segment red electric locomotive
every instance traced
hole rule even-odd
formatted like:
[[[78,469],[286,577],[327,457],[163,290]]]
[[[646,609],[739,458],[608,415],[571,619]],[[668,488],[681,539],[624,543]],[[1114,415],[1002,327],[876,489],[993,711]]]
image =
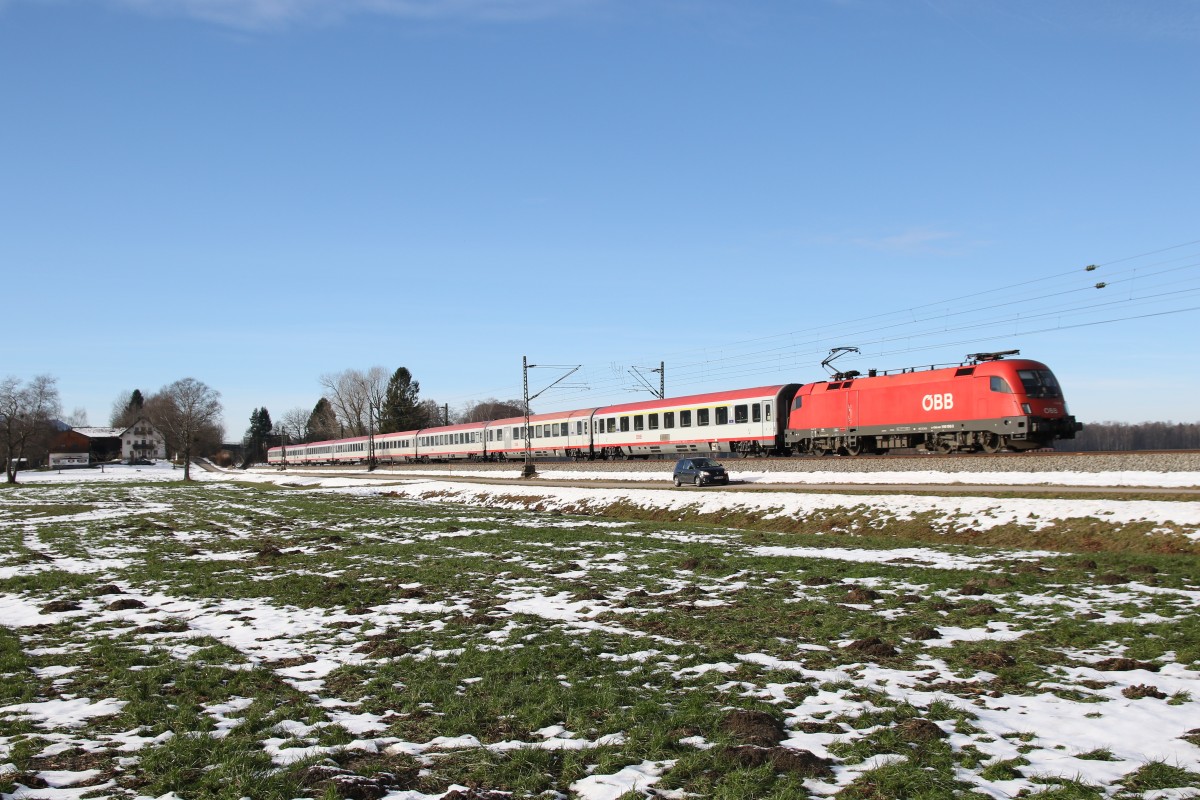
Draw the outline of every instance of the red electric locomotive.
[[[907,369],[899,372],[837,373],[831,380],[803,385],[793,399],[785,436],[786,445],[796,454],[883,453],[895,448],[915,448],[942,453],[979,450],[990,453],[1003,449],[1026,450],[1050,446],[1055,439],[1072,438],[1083,427],[1070,416],[1057,380],[1047,366],[1037,361],[1004,358],[1020,351],[971,354],[961,366],[947,368]]]

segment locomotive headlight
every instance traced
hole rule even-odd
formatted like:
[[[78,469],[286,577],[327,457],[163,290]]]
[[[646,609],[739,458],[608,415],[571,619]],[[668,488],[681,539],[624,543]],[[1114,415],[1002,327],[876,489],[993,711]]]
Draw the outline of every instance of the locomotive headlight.
[[[1023,413],[1028,415],[1032,414],[1031,407],[1029,403],[1022,403],[1021,406]]]

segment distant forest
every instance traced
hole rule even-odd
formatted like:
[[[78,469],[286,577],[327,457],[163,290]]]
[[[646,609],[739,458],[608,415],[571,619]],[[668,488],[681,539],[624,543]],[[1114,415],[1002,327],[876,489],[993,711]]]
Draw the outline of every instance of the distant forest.
[[[1056,442],[1055,449],[1063,452],[1191,449],[1200,449],[1200,423],[1146,422],[1133,424],[1117,422],[1084,423],[1084,428],[1075,439]]]

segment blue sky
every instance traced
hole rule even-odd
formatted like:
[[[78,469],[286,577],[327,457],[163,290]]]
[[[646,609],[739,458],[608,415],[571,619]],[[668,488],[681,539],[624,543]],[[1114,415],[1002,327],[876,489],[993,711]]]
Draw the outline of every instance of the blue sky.
[[[240,438],[256,406],[275,415],[317,402],[320,375],[350,367],[407,366],[438,403],[521,396],[521,355],[535,363],[584,365],[571,388],[539,398],[538,411],[636,399],[628,368],[666,361],[668,394],[822,378],[819,362],[830,346],[861,346],[846,369],[959,361],[967,352],[1014,348],[1055,368],[1081,420],[1197,420],[1200,284],[1200,2],[778,0],[0,0],[0,258],[9,335],[0,350],[0,374],[58,376],[65,409],[86,407],[91,424],[104,424],[116,397],[192,375],[222,392],[229,438]],[[534,371],[534,391],[558,373]]]

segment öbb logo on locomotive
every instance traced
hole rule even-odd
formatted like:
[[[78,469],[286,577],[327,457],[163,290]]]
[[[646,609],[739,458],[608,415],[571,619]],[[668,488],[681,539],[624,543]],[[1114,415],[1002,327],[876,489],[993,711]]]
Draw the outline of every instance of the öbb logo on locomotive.
[[[827,380],[743,388],[487,421],[271,447],[267,460],[274,465],[369,464],[466,460],[580,459],[679,458],[692,455],[845,455],[880,454],[899,449],[930,453],[1024,451],[1052,446],[1055,440],[1073,438],[1082,427],[1070,414],[1055,374],[1042,362],[1014,357],[1018,351],[971,354],[960,364],[834,373]]]
[[[952,393],[946,393],[942,394],[927,394],[922,399],[922,407],[925,411],[944,410],[951,410],[954,406],[954,398]]]

